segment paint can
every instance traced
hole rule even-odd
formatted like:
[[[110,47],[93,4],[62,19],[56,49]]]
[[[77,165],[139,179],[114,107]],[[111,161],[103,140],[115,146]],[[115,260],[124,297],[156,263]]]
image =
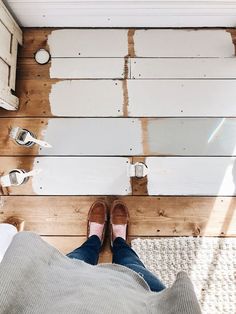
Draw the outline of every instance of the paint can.
[[[9,174],[11,185],[16,186],[18,186],[26,183],[29,179],[29,177],[27,177],[21,176],[26,173],[26,171],[22,169],[14,169],[10,171]],[[20,174],[20,176],[17,176],[17,174]],[[19,179],[19,178],[21,178],[20,182]]]
[[[30,131],[26,129],[22,129],[22,130],[18,135],[16,139],[15,138],[16,143],[22,146],[25,146],[30,147],[34,145],[35,143],[31,141],[29,141],[25,143],[25,141],[24,141],[28,133],[33,137],[36,138],[34,134]]]
[[[34,55],[35,61],[39,64],[43,65],[48,63],[49,62],[51,57],[49,52],[45,49],[39,49]]]

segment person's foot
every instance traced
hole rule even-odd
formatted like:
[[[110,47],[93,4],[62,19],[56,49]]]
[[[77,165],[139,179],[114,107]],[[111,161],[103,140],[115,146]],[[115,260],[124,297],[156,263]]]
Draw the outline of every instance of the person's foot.
[[[90,236],[94,235],[98,236],[101,241],[101,244],[103,244],[104,240],[107,222],[107,206],[105,202],[100,200],[94,202],[91,207],[88,214],[87,237],[91,237]]]
[[[127,206],[122,202],[118,200],[117,200],[113,202],[110,213],[110,222],[111,228],[110,226],[111,232],[111,236],[110,234],[111,240],[111,246],[113,246],[113,241],[118,237],[119,237],[123,238],[126,242],[128,229],[129,214]]]
[[[25,222],[23,219],[17,217],[13,217],[13,216],[8,218],[3,222],[6,223],[10,224],[14,226],[15,226],[18,232],[20,232],[24,230]]]

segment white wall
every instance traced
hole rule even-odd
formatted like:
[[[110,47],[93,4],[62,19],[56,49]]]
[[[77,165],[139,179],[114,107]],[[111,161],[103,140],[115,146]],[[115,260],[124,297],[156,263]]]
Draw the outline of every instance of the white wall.
[[[60,0],[6,0],[4,1],[16,17],[21,25],[27,27],[88,27],[205,27],[236,27],[236,1],[216,0],[198,0],[200,1],[193,0],[181,1],[177,0],[167,1],[143,1],[139,0],[133,1],[127,1],[111,0],[107,1],[97,0],[76,0],[72,1]]]

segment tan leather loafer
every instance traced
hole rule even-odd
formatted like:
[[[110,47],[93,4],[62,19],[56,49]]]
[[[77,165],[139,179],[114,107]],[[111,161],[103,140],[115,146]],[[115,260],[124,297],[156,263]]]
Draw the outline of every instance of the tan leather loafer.
[[[95,222],[100,224],[104,224],[102,236],[101,241],[101,245],[103,245],[106,231],[107,226],[108,214],[108,210],[106,202],[101,200],[98,200],[93,203],[90,209],[88,214],[87,229],[87,237],[89,236],[90,230],[90,224],[91,222]]]
[[[113,230],[112,225],[116,225],[114,224],[121,225],[126,225],[126,238],[127,240],[128,231],[129,213],[128,209],[124,202],[123,202],[119,200],[115,200],[112,204],[112,206],[110,212],[110,242],[112,247],[113,245]]]

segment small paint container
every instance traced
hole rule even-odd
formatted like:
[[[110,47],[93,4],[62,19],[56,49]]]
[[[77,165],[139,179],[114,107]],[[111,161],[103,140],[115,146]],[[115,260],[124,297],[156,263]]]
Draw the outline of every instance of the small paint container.
[[[25,143],[24,140],[27,134],[29,133],[32,137],[36,138],[34,134],[30,131],[26,129],[22,129],[22,130],[15,140],[17,144],[22,145],[20,146],[25,146],[30,147],[34,145],[35,143],[31,141]]]
[[[48,63],[49,62],[51,57],[49,52],[45,49],[39,49],[34,55],[35,61],[39,64],[43,65]]]
[[[16,186],[18,186],[26,183],[29,179],[29,177],[22,177],[21,179],[21,175],[22,175],[27,172],[26,171],[22,169],[13,169],[13,170],[9,172],[9,174],[11,185]],[[16,175],[19,174],[18,176]],[[20,181],[19,179],[20,177]]]

